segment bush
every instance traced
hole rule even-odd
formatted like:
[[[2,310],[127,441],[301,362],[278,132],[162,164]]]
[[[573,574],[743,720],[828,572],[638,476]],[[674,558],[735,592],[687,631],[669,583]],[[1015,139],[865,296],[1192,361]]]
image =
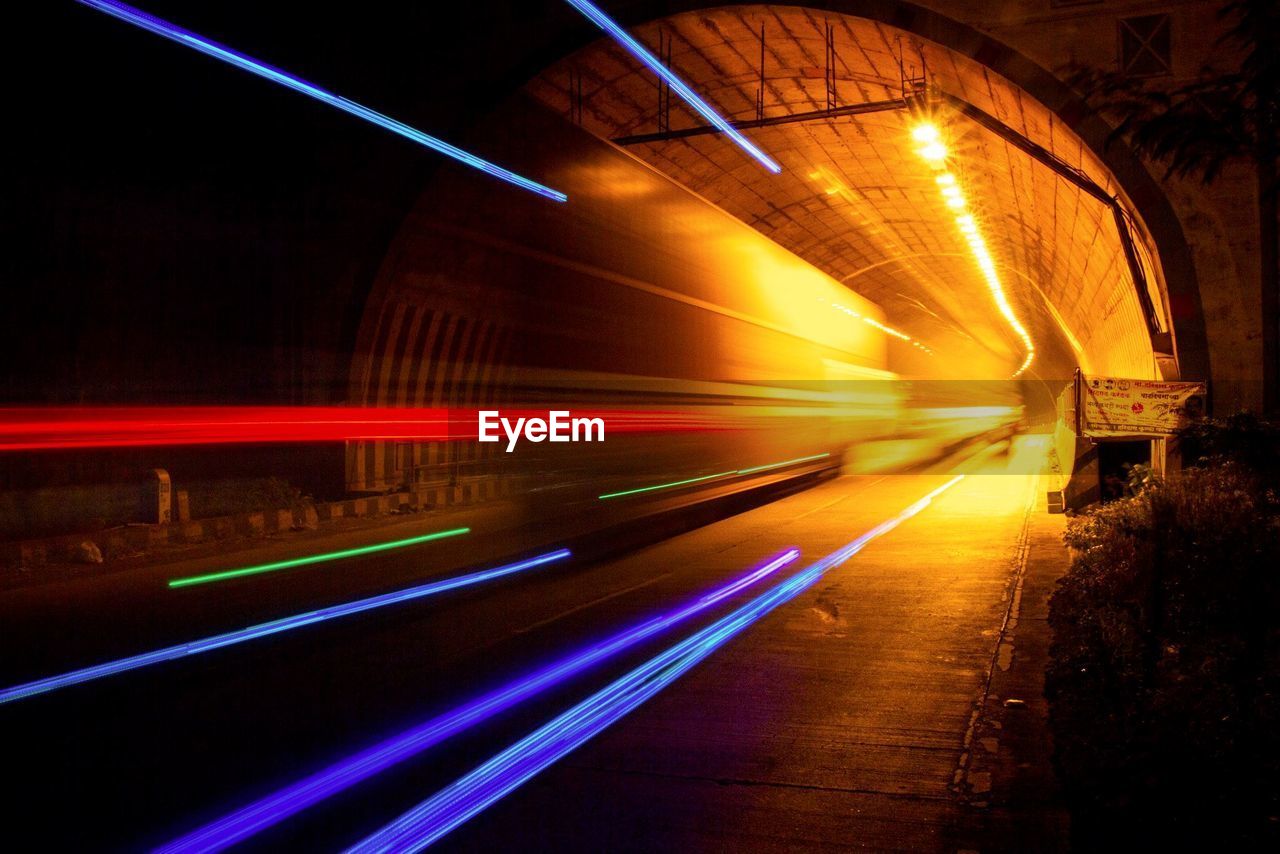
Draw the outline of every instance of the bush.
[[[108,483],[91,485],[57,486],[0,493],[0,541],[28,539],[99,530],[145,519],[149,501],[154,514],[154,499],[149,494],[153,488],[149,483]]]
[[[207,481],[196,481],[188,484],[190,507],[192,518],[207,518],[279,508],[295,507],[302,501],[301,492],[284,479],[273,477],[263,478],[237,478]]]
[[[1280,645],[1275,627],[1280,599],[1280,522],[1275,495],[1263,474],[1215,454],[1217,461],[1072,520],[1065,539],[1075,552],[1073,564],[1051,600],[1050,621],[1054,636],[1046,685],[1055,740],[1055,760],[1072,808],[1078,843],[1092,847],[1106,843],[1221,844],[1236,833],[1235,842],[1256,844],[1275,831],[1280,778],[1277,748],[1280,744]],[[1115,836],[1119,827],[1131,834],[1123,840]]]
[[[1273,487],[1280,483],[1280,424],[1263,421],[1251,413],[1239,413],[1222,419],[1205,419],[1191,423],[1179,433],[1177,444],[1187,464],[1212,464],[1228,461],[1235,462]]]

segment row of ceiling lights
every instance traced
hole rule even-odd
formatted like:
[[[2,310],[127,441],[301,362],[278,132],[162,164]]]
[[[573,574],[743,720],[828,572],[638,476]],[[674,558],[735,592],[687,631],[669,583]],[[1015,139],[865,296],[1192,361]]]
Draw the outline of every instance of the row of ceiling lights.
[[[833,302],[829,304],[832,308],[869,325],[892,337],[899,339],[930,355],[934,355],[934,351],[930,348],[907,334],[891,327],[873,318],[863,315],[851,308],[839,303]]]
[[[1030,367],[1036,355],[1035,345],[1030,335],[1015,313],[1002,285],[995,263],[955,176],[948,169],[949,150],[938,127],[931,122],[921,122],[911,130],[912,139],[920,146],[915,151],[933,171],[933,176],[944,202],[955,214],[955,222],[976,260],[1000,313],[1023,344],[1026,351],[1025,358],[1013,376],[1018,377]]]

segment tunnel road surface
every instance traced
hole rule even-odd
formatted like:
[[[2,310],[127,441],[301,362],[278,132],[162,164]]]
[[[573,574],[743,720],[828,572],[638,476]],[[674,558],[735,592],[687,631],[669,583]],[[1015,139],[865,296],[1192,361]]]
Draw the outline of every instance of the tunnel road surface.
[[[665,633],[301,812],[247,841],[248,850],[334,850],[358,841],[601,687],[879,524],[951,479],[946,475],[845,477],[612,560],[558,565],[416,602],[0,706],[7,736],[4,827],[19,850],[135,850],[157,846],[476,696],[719,588],[794,546],[802,558]],[[739,636],[612,728],[444,839],[440,847],[467,850],[652,850],[943,847],[955,806],[951,789],[975,700],[981,694],[1003,617],[1033,477],[977,474],[959,482],[924,509]],[[413,558],[389,551],[370,559],[393,565]],[[21,646],[40,642],[28,625]]]

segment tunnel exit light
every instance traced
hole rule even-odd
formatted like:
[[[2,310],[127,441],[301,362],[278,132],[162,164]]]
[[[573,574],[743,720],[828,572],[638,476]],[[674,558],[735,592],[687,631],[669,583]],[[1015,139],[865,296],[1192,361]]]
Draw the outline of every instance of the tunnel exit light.
[[[572,6],[612,37],[621,46],[668,84],[685,102],[708,122],[734,141],[737,145],[771,172],[777,174],[782,171],[781,166],[756,146],[719,114],[686,84],[650,52],[596,6],[586,0],[565,0]]]
[[[362,105],[320,88],[284,71],[259,61],[116,0],[77,0],[82,4],[175,42],[282,85],[386,129],[499,179],[559,202],[567,201],[567,195],[526,178]]]
[[[941,131],[934,123],[925,121],[914,126],[910,133],[912,140],[920,145],[915,151],[935,172],[935,181],[945,204],[955,212],[955,222],[979,265],[999,312],[1023,344],[1026,351],[1024,360],[1012,376],[1016,379],[1029,368],[1035,357],[1035,345],[1029,333],[1018,318],[1007,297],[993,259],[986,245],[974,216],[967,209],[967,201],[954,175],[947,170],[948,149],[943,140]]]

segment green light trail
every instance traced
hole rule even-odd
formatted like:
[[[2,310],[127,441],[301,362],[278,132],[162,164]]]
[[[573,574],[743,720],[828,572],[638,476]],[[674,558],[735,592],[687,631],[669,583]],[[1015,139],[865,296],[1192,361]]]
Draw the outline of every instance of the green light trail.
[[[171,588],[178,588],[258,574],[386,551],[468,533],[472,530],[468,527],[461,527],[410,538],[271,563],[195,576],[170,580],[167,585]]]
[[[813,461],[829,457],[831,453],[824,453],[813,455],[755,467],[737,470],[736,474],[749,474],[782,467],[803,462]]]
[[[667,483],[599,495],[598,500],[614,498],[667,489],[733,475],[741,475],[757,473],[794,464],[822,459],[831,456],[828,452],[820,454],[793,459],[759,466],[724,472]]]
[[[671,488],[735,474],[734,470],[720,473],[668,483],[600,495],[597,499],[606,499],[625,496]]]

